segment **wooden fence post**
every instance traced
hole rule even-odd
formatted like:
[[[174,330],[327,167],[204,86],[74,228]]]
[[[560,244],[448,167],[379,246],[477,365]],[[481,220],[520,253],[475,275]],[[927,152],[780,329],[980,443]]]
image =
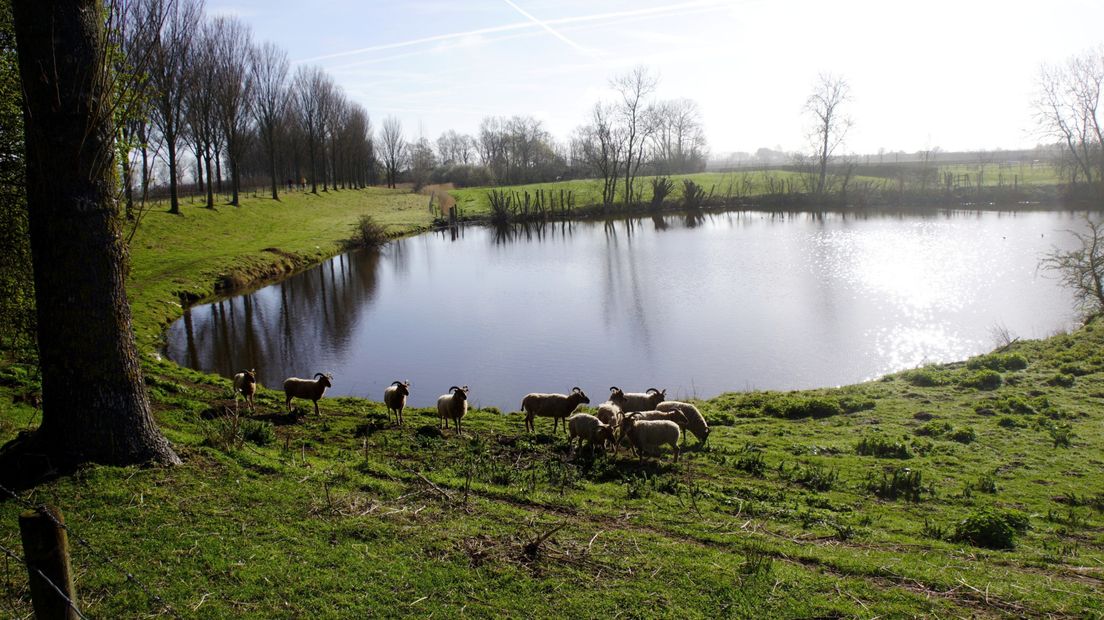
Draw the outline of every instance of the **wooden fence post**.
[[[28,569],[33,608],[37,620],[77,620],[79,615],[75,607],[77,600],[70,567],[67,533],[61,525],[64,521],[61,512],[54,507],[44,506],[38,510],[29,510],[22,513],[19,518],[24,556]]]

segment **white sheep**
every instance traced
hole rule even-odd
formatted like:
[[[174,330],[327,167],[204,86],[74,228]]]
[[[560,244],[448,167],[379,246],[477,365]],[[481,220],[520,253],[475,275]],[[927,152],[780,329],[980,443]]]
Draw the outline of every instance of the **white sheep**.
[[[589,404],[589,399],[579,387],[574,387],[570,395],[550,393],[530,393],[524,397],[521,405],[522,409],[526,414],[525,418],[526,430],[530,432],[535,432],[534,416],[554,418],[554,425],[553,432],[555,433],[561,419],[565,421],[564,426],[566,432],[566,420],[580,404]]]
[[[689,403],[678,401],[665,401],[657,404],[656,409],[660,411],[679,411],[685,416],[687,423],[683,428],[683,442],[684,446],[686,442],[685,434],[688,429],[698,440],[702,445],[706,442],[711,431],[704,417],[697,407]]]
[[[332,375],[317,372],[311,380],[293,377],[287,378],[283,384],[287,409],[290,414],[292,399],[297,397],[312,400],[314,404],[316,415],[320,415],[317,402],[321,399],[327,388],[332,387]]]
[[[578,449],[581,449],[584,439],[590,444],[592,454],[596,444],[600,442],[603,446],[614,441],[613,427],[600,421],[597,417],[584,413],[579,413],[568,417],[566,425],[569,431],[569,442],[578,438]]]
[[[439,397],[437,401],[437,406],[439,418],[439,428],[442,421],[444,424],[444,428],[448,429],[448,420],[450,419],[454,421],[456,429],[458,435],[462,434],[461,425],[461,419],[466,413],[468,405],[467,401],[469,389],[468,386],[460,387],[456,386],[449,387],[449,393]]]
[[[383,399],[388,411],[389,421],[390,422],[392,410],[394,411],[397,424],[401,427],[403,423],[402,413],[406,404],[406,400],[410,393],[409,391],[410,381],[402,382],[396,380],[385,390]]]
[[[629,439],[631,444],[641,460],[646,453],[654,452],[658,454],[659,448],[664,445],[670,445],[673,451],[673,461],[678,462],[680,450],[678,444],[681,432],[678,426],[675,422],[667,420],[639,420],[632,417],[626,417],[624,425],[624,433]]]
[[[624,393],[625,402],[621,406],[624,412],[650,411],[655,410],[657,405],[665,399],[666,390],[660,390],[654,387],[649,389],[644,393]]]
[[[249,406],[251,411],[255,412],[254,396],[256,391],[256,386],[257,382],[255,369],[241,371],[233,376],[233,388],[235,399],[235,409],[237,405],[238,394],[241,394]]]

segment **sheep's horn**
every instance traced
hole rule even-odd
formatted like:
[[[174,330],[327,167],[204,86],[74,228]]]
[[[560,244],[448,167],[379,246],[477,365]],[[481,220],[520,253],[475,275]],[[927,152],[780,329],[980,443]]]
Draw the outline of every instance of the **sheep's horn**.
[[[582,392],[582,391],[580,387],[576,386],[577,387],[573,387],[572,392]]]
[[[646,390],[646,393],[650,393],[653,392],[658,393],[662,393],[658,389],[653,387]]]
[[[608,389],[612,392],[617,391],[621,388],[619,388],[615,386],[612,386]]]
[[[325,376],[323,373],[315,373],[314,378],[317,378]]]
[[[396,380],[397,381],[393,381],[391,385],[394,386],[402,385],[402,383],[401,382]]]
[[[451,386],[448,391],[451,393],[451,392],[460,390],[462,389],[458,386]]]

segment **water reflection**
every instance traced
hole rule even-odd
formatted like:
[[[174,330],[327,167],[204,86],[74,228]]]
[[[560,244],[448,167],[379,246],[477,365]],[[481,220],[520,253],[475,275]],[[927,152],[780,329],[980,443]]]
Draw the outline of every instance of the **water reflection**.
[[[710,396],[728,389],[758,388],[787,389],[848,383],[924,362],[958,359],[990,348],[989,328],[1000,322],[1024,338],[1047,335],[1073,317],[1068,294],[1035,272],[1038,256],[1068,238],[1052,232],[1080,226],[1075,213],[867,212],[810,214],[779,211],[658,216],[579,223],[539,223],[500,229],[461,226],[391,243],[382,252],[346,254],[274,286],[192,309],[167,332],[167,355],[185,365],[229,376],[244,367],[257,367],[262,385],[278,387],[286,376],[334,372],[334,393],[379,396],[393,379],[412,380],[411,405],[428,406],[448,385],[471,385],[473,404],[513,410],[528,391],[567,391],[573,384],[601,393],[607,385],[667,387],[672,397]]]

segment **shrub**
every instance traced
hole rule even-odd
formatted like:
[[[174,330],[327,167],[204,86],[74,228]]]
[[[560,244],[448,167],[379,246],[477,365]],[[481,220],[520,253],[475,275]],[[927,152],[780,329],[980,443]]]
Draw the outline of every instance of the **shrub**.
[[[989,369],[982,369],[966,375],[960,380],[960,384],[965,387],[975,388],[981,390],[994,390],[999,388],[1003,383],[1003,378],[999,372]]]
[[[997,421],[997,425],[1003,428],[1010,428],[1008,429],[1016,428],[1024,426],[1021,422],[1009,416],[1003,416]]]
[[[797,465],[790,471],[786,472],[784,464],[780,464],[779,469],[780,477],[801,485],[811,490],[820,491],[827,491],[832,489],[838,479],[838,471],[825,468],[819,465]]]
[[[948,438],[959,443],[969,444],[976,440],[977,436],[976,431],[971,427],[965,427],[955,430],[948,434]]]
[[[241,435],[243,440],[259,446],[264,446],[272,444],[276,440],[276,435],[272,424],[263,421],[246,419],[241,423]]]
[[[901,498],[915,502],[921,501],[922,485],[922,473],[918,470],[903,467],[895,468],[883,472],[880,480],[872,475],[867,481],[867,489],[881,499],[894,500]]]
[[[860,440],[855,449],[858,455],[874,456],[880,458],[890,458],[907,459],[913,456],[909,450],[908,446],[901,442],[892,441],[887,438],[878,436],[865,437]]]
[[[971,544],[975,546],[993,549],[1012,549],[1015,545],[1015,536],[1027,530],[1029,523],[1027,517],[1013,511],[1003,511],[990,507],[976,509],[956,525],[952,540]]]
[[[953,431],[953,426],[947,422],[943,421],[931,421],[917,429],[916,428],[915,434],[923,436],[940,437]]]
[[[816,418],[827,417],[842,414],[843,410],[838,400],[827,397],[797,397],[787,396],[764,404],[762,411],[765,415],[790,419],[812,417]]]
[[[1071,374],[1059,373],[1051,377],[1047,382],[1049,385],[1063,387],[1073,387],[1075,380],[1075,376]]]
[[[1026,368],[1028,364],[1026,357],[1019,353],[1012,353],[1010,354],[991,354],[974,357],[967,361],[967,368],[973,370],[987,369],[997,371],[1021,370]]]
[[[934,387],[948,384],[950,380],[947,372],[939,370],[934,367],[924,367],[903,372],[901,376],[907,382],[914,386],[921,387]]]
[[[1054,447],[1070,447],[1072,440],[1075,436],[1069,424],[1052,425],[1048,427],[1048,431],[1054,443]]]
[[[750,474],[756,477],[762,477],[766,469],[766,464],[764,459],[760,450],[748,444],[743,447],[743,454],[739,457],[734,465],[735,468]]]
[[[993,494],[998,493],[998,488],[994,474],[990,473],[982,476],[972,485],[972,488],[981,492]]]
[[[704,205],[706,198],[706,192],[704,187],[697,185],[692,179],[683,179],[683,192],[684,208],[688,210],[699,210]]]
[[[349,247],[366,247],[371,248],[378,247],[387,241],[389,237],[385,226],[379,223],[369,214],[362,215],[354,226],[353,235],[345,244]]]
[[[1061,374],[1077,376],[1082,376],[1090,373],[1091,371],[1079,364],[1073,363],[1066,363],[1059,366],[1059,371]]]

